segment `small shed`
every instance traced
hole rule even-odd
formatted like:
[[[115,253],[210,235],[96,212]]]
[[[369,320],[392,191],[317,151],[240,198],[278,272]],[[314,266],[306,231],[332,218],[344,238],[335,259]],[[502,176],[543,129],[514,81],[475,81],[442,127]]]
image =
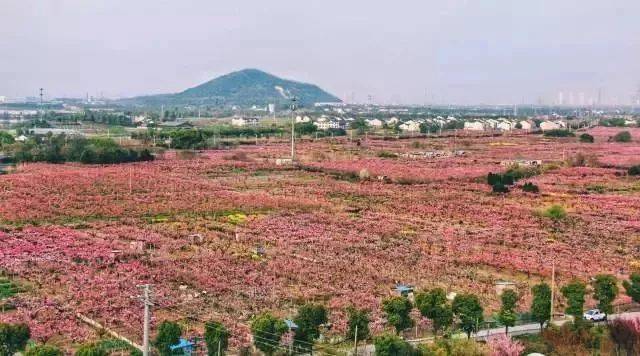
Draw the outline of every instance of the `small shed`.
[[[298,329],[298,325],[292,320],[288,319],[285,319],[284,321],[287,326],[290,329],[288,330],[294,331]]]
[[[195,343],[191,341],[187,340],[183,338],[180,338],[178,344],[172,345],[169,347],[172,352],[173,355],[178,355],[189,356],[193,354],[195,346]]]
[[[496,295],[500,296],[506,290],[510,289],[516,291],[517,291],[517,286],[515,282],[507,281],[497,281],[495,284]]]
[[[406,297],[414,291],[414,287],[410,285],[401,284],[397,284],[395,287],[395,291],[400,295]]]

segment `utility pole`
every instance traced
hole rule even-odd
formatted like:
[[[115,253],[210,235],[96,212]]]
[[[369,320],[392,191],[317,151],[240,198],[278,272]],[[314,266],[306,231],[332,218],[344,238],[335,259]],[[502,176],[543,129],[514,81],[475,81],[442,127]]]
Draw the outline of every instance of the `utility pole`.
[[[291,156],[292,164],[295,160],[295,120],[296,100],[297,100],[295,96],[291,99],[291,119],[292,117],[291,126]]]
[[[551,325],[553,320],[554,306],[554,302],[555,282],[555,261],[553,261],[552,264],[552,272],[551,287],[551,291],[550,312],[550,318],[549,325]]]
[[[150,318],[150,307],[152,304],[150,297],[151,292],[150,289],[151,287],[148,283],[143,285],[138,285],[137,288],[142,289],[143,294],[138,296],[139,300],[143,302],[144,308],[144,318],[143,341],[143,356],[149,356],[149,340]]]
[[[357,356],[358,338],[358,325],[355,326],[354,341],[354,356]]]

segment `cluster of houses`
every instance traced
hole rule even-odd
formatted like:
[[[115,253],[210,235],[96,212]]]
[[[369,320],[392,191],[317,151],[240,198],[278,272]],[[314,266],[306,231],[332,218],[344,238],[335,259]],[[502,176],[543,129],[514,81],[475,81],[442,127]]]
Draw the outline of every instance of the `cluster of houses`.
[[[543,121],[538,125],[532,120],[518,120],[503,118],[488,118],[486,119],[479,119],[471,121],[466,121],[464,124],[464,130],[473,131],[495,131],[528,130],[526,131],[539,129],[543,131],[558,129],[562,129],[567,127],[567,122],[560,120],[547,120]]]
[[[568,127],[567,122],[557,117],[534,121],[530,119],[500,118],[479,118],[471,120],[465,118],[463,129],[470,131],[501,131],[524,130],[526,131],[537,130],[545,131],[557,129],[563,129]],[[403,132],[419,132],[421,125],[425,124],[430,128],[444,128],[449,123],[462,120],[453,116],[443,117],[442,116],[423,118],[414,118],[402,120],[395,116],[387,118],[369,118],[365,119],[367,126],[373,129],[379,129],[387,127],[392,128],[396,127]],[[296,123],[313,123],[319,130],[342,129],[348,129],[355,120],[353,117],[346,117],[324,114],[314,118],[306,115],[300,115],[295,118]],[[236,117],[231,120],[231,124],[238,127],[249,126],[256,126],[260,124],[260,118],[256,117]]]

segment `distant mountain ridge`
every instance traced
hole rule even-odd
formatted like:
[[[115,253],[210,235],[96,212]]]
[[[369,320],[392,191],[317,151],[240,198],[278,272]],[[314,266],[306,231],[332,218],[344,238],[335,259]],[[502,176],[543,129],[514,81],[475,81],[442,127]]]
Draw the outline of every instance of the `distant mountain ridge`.
[[[317,102],[342,102],[339,98],[323,90],[316,85],[283,79],[257,69],[245,69],[224,75],[202,84],[175,94],[166,94],[138,97],[120,100],[122,104],[147,105],[211,105],[264,106],[272,103],[282,105],[288,104],[292,97],[296,98],[301,105],[311,105]]]

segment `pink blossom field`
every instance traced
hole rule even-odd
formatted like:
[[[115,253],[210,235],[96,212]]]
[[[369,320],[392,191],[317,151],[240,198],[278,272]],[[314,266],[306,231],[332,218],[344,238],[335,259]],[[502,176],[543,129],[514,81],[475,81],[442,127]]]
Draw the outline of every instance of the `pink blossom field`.
[[[190,160],[171,153],[153,162],[103,166],[36,164],[20,166],[15,173],[0,176],[0,270],[25,288],[11,300],[16,309],[0,314],[0,320],[30,322],[35,339],[77,343],[97,337],[94,331],[77,320],[77,312],[140,342],[142,305],[134,298],[137,284],[151,283],[155,295],[154,324],[166,319],[181,320],[189,327],[185,334],[202,333],[202,320],[219,319],[232,329],[234,345],[247,344],[250,316],[267,309],[286,318],[296,305],[310,300],[327,304],[336,334],[345,329],[344,310],[351,305],[372,309],[376,328],[381,328],[380,302],[399,281],[419,288],[444,287],[449,291],[478,293],[490,312],[498,305],[494,282],[504,279],[515,281],[528,302],[529,286],[549,277],[554,262],[560,284],[574,277],[585,278],[603,272],[624,276],[629,273],[629,263],[640,257],[640,178],[625,175],[627,166],[640,163],[640,131],[632,143],[607,143],[609,129],[595,128],[593,144],[581,143],[575,138],[552,139],[535,136],[474,137],[388,141],[366,140],[359,144],[343,140],[299,143],[299,156],[304,169],[275,165],[274,160],[287,154],[288,146],[276,143],[200,153]],[[505,171],[502,161],[518,159],[543,160],[543,173],[526,180],[540,186],[540,194],[525,193],[516,186],[506,195],[495,195],[486,183],[486,173]],[[464,155],[432,158],[380,157],[381,150],[395,153],[462,150]],[[539,212],[553,204],[564,206],[568,214],[565,220],[553,223]],[[579,154],[590,157],[588,166],[570,166],[565,161]]]

